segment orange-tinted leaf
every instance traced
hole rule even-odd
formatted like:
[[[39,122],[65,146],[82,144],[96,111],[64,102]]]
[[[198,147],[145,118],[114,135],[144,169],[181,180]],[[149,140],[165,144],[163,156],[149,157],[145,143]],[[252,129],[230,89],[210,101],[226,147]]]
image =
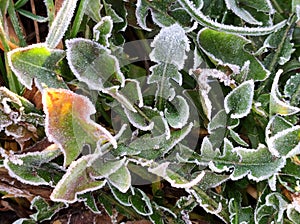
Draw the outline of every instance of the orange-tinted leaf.
[[[65,167],[78,157],[82,150],[83,146],[88,145],[92,151],[94,151],[98,141],[103,142],[109,140],[116,148],[116,141],[112,135],[104,128],[100,125],[91,120],[90,115],[94,114],[96,111],[93,105],[88,98],[85,97],[64,89],[47,89],[43,95],[43,105],[46,116],[46,132],[49,139],[59,145],[65,156],[64,163]]]

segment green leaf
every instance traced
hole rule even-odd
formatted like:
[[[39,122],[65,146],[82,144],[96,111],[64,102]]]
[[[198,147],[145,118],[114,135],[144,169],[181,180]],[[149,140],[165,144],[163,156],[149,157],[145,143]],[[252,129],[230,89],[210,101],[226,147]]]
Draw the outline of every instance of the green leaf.
[[[159,34],[155,36],[154,41],[150,45],[154,48],[150,55],[150,59],[154,62],[158,63],[162,62],[175,65],[178,69],[182,69],[184,65],[184,62],[187,57],[186,55],[186,51],[189,51],[189,41],[187,37],[183,28],[179,24],[175,24],[168,27],[162,28]]]
[[[78,80],[83,82],[87,84],[90,89],[99,90],[103,90],[114,85],[112,81],[116,82],[116,86],[124,86],[125,82],[125,78],[120,70],[118,61],[116,57],[111,54],[110,50],[99,44],[93,41],[87,39],[79,38],[74,38],[66,41],[67,53],[67,57],[68,63],[72,71],[75,75]]]
[[[106,15],[110,16],[114,23],[119,23],[123,22],[123,18],[120,17],[112,7],[112,5],[107,3],[105,3],[107,2],[103,0],[103,4],[106,14]]]
[[[93,171],[89,171],[91,172],[90,176],[96,179],[102,178],[106,178],[108,177],[119,170],[124,164],[125,160],[125,158],[118,160],[109,160],[101,159],[101,155],[99,158],[95,156],[94,162],[93,160],[91,163],[92,168],[93,166]]]
[[[52,141],[59,145],[64,154],[64,166],[68,166],[71,162],[77,158],[85,145],[89,145],[91,151],[95,151],[97,143],[101,144],[105,141],[110,141],[115,148],[117,144],[113,136],[104,128],[100,125],[91,120],[90,116],[96,112],[94,107],[90,100],[86,97],[79,95],[68,90],[58,89],[46,89],[43,95],[43,101],[44,111],[46,115],[46,133],[50,141]]]
[[[249,224],[254,224],[254,219],[253,210],[251,206],[246,207],[242,207],[241,204],[241,194],[239,193],[237,193],[236,197],[230,199],[229,204],[230,219],[230,223]]]
[[[130,198],[132,194],[131,195],[132,190],[130,191],[125,192],[127,193],[123,193],[116,188],[110,184],[109,184],[111,191],[116,200],[121,204],[125,206],[131,206]]]
[[[284,213],[287,208],[288,203],[285,200],[282,195],[277,192],[275,192],[267,195],[265,200],[266,200],[265,204],[261,205],[260,207],[256,208],[255,215],[255,223],[261,224],[271,222],[284,224]]]
[[[244,0],[238,0],[238,3],[252,8],[258,10],[256,11],[261,11],[266,13],[273,14],[275,13],[275,9],[274,9],[270,0],[254,0],[250,1]]]
[[[154,62],[159,63],[150,68],[151,74],[148,79],[148,84],[153,83],[157,83],[157,89],[156,93],[157,107],[159,110],[163,110],[162,100],[172,100],[174,97],[175,91],[172,87],[171,80],[172,79],[180,85],[182,84],[182,75],[177,71],[182,69],[184,65],[185,61],[187,57],[186,52],[190,51],[189,45],[189,41],[185,33],[185,31],[179,24],[174,24],[174,25],[167,27],[162,28],[159,33],[155,36],[154,41],[150,44],[154,48],[150,54],[150,59]]]
[[[55,71],[57,67],[58,62],[62,60],[64,56],[64,51],[55,49],[50,49],[44,44],[34,44],[27,47],[22,48],[18,48],[9,52],[8,53],[8,61],[11,68],[18,78],[20,82],[24,85],[29,89],[32,89],[33,80],[40,91],[43,91],[43,88],[47,87],[54,88],[67,88],[66,84],[57,75]]]
[[[155,159],[166,154],[182,140],[186,137],[191,130],[191,129],[193,125],[191,122],[190,124],[186,126],[179,130],[173,131],[168,139],[166,139],[166,135],[165,134],[160,136],[152,137],[149,135],[144,135],[138,138],[134,141],[127,146],[132,149],[136,152],[140,152],[139,157],[151,160],[151,159]]]
[[[54,49],[59,43],[62,39],[71,21],[75,11],[77,3],[78,0],[65,0],[62,5],[53,22],[49,30],[48,34],[46,38],[46,44],[50,49]]]
[[[243,140],[239,135],[239,134],[234,131],[230,129],[229,128],[229,132],[231,137],[234,141],[240,145],[247,147],[249,146],[248,143]]]
[[[103,178],[107,178],[111,184],[124,194],[127,191],[131,185],[131,176],[126,164],[125,163],[126,158],[124,157],[123,159],[119,160],[108,160],[104,161],[103,159],[99,158],[95,157],[97,158],[90,164],[92,170],[90,172],[90,176],[96,179]]]
[[[297,206],[293,205],[288,205],[287,212],[287,216],[289,219],[290,220],[295,224],[297,224],[299,222],[300,218],[300,214],[299,209],[297,210],[294,208]]]
[[[189,118],[190,113],[189,110],[189,106],[186,100],[186,99],[181,96],[177,95],[170,103],[171,104],[168,108],[168,105],[165,111],[165,116],[169,124],[172,128],[180,128],[184,127],[187,123]]]
[[[12,223],[15,224],[35,224],[36,222],[31,219],[23,218],[21,218]]]
[[[49,198],[53,201],[61,202],[72,203],[78,200],[77,195],[85,193],[90,191],[94,191],[103,187],[106,183],[106,181],[95,180],[94,178],[89,175],[89,163],[95,155],[88,155],[83,157],[71,163],[66,173],[58,183],[51,194]]]
[[[235,0],[225,0],[226,5],[229,10],[230,10],[246,22],[251,24],[258,25],[262,25],[262,22],[257,21],[248,11],[238,6],[238,2]]]
[[[175,22],[173,18],[169,16],[167,12],[169,11],[170,3],[174,1],[170,0],[164,1],[156,1],[150,2],[146,0],[138,0],[136,4],[136,16],[138,24],[145,30],[147,31],[151,31],[151,29],[147,27],[146,18],[148,15],[149,11],[151,11],[152,18],[154,22],[158,25],[162,27],[171,25]]]
[[[25,154],[17,155],[6,156],[4,163],[5,168],[7,169],[10,175],[20,181],[20,182],[32,185],[53,185],[52,180],[45,180],[40,173],[43,169],[43,164],[47,164],[52,160],[60,155],[61,153],[57,146],[58,145],[53,144],[44,150],[40,152],[30,152]],[[45,171],[50,178],[52,175],[54,170],[49,169]]]
[[[29,216],[35,221],[38,222],[42,222],[47,220],[51,220],[53,216],[61,210],[67,206],[63,203],[54,203],[50,206],[42,197],[38,196],[37,196],[32,200],[31,205],[31,209],[34,208],[38,211],[37,212]]]
[[[227,122],[227,115],[225,111],[226,110],[221,110],[216,113],[216,114],[211,120],[208,125],[208,132],[211,133],[215,130],[221,128],[226,128]]]
[[[201,154],[193,154],[188,161],[202,166],[208,166],[213,171],[219,173],[226,171],[231,171],[230,179],[235,180],[241,179],[245,176],[252,180],[259,181],[267,179],[273,175],[277,173],[284,167],[285,163],[285,159],[281,158],[274,158],[272,154],[269,152],[268,148],[260,144],[257,149],[250,149],[239,147],[234,148],[232,144],[229,140],[225,139],[224,144],[223,153],[220,152],[219,149],[214,150],[211,143],[207,137],[205,137],[201,146]]]
[[[278,64],[283,65],[291,59],[291,54],[295,51],[294,46],[295,45],[291,42],[292,38],[292,33],[288,32],[290,28],[286,26],[274,33],[268,36],[264,42],[264,46],[268,47],[269,48],[276,49],[275,52],[271,52],[265,60],[267,62],[274,58],[272,57],[277,57],[278,59]]]
[[[289,98],[290,100],[290,104],[293,106],[300,106],[300,73],[297,73],[289,78],[284,87],[284,92],[285,96]]]
[[[152,206],[150,200],[146,194],[141,190],[137,188],[134,188],[134,190],[133,194],[130,199],[131,204],[135,211],[144,216],[148,216],[152,214],[153,212]]]
[[[101,20],[101,16],[100,11],[102,9],[103,5],[101,4],[101,0],[85,0],[89,2],[87,2],[87,6],[85,10],[85,14],[89,16],[92,20],[97,23]]]
[[[108,39],[111,35],[112,30],[113,26],[113,22],[111,18],[112,17],[106,16],[102,18],[101,21],[96,24],[93,28],[93,37],[95,41],[100,43],[102,46],[109,47],[109,43]]]
[[[133,112],[126,109],[124,111],[130,123],[135,127],[139,129],[144,131],[148,131],[150,130],[153,134],[155,136],[161,135],[165,134],[167,139],[168,138],[170,137],[170,130],[166,120],[160,112],[150,107],[145,106],[141,108],[140,108],[138,112]]]
[[[253,98],[254,94],[254,84],[253,80],[249,80],[249,81],[244,82],[236,88],[231,91],[225,98],[224,104],[225,110],[227,114],[230,114],[231,118],[241,118],[247,116],[250,112],[252,105]]]
[[[82,195],[80,195],[80,198],[83,199],[85,206],[89,208],[94,214],[101,214],[101,211],[99,210],[94,197],[92,193],[90,192],[88,192]]]
[[[205,28],[198,33],[198,43],[202,50],[214,61],[218,64],[225,66],[229,66],[235,74],[239,74],[243,67],[249,63],[249,71],[247,76],[247,80],[253,79],[255,81],[260,81],[264,80],[269,76],[269,72],[265,69],[259,60],[258,60],[251,54],[244,49],[244,45],[251,42],[245,38],[241,36],[213,30]]]
[[[270,111],[271,115],[275,114],[279,114],[285,116],[294,114],[299,112],[300,110],[300,108],[290,105],[290,103],[285,101],[279,91],[278,82],[279,84],[279,79],[283,71],[283,70],[279,69],[274,78],[271,90],[270,105]]]
[[[277,133],[273,136],[269,138],[267,142],[269,149],[272,153],[273,155],[278,156],[282,156],[287,158],[291,157],[300,153],[300,126],[298,125],[284,130]]]

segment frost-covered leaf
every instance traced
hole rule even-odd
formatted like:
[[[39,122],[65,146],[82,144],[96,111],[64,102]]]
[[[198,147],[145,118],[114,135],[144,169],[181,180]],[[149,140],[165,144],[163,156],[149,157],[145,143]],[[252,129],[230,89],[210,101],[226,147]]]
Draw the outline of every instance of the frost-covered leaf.
[[[150,10],[152,17],[153,21],[158,25],[162,27],[165,26],[169,26],[173,24],[174,20],[167,13],[169,10],[169,6],[172,1],[173,0],[161,1],[156,1],[152,2],[145,0],[138,0],[136,6],[136,16],[138,24],[145,30],[147,31],[151,31],[151,29],[147,27],[146,19]]]
[[[103,46],[108,47],[109,45],[108,39],[111,35],[113,24],[111,17],[107,16],[106,16],[102,18],[101,21],[96,24],[93,28],[93,37],[95,41],[100,43]]]
[[[126,79],[125,81],[125,85],[120,91],[120,93],[130,101],[132,105],[136,105],[141,108],[142,107],[144,106],[143,97],[141,88],[139,80],[133,79]]]
[[[152,137],[149,135],[144,135],[136,139],[136,140],[129,144],[129,148],[133,149],[134,152],[139,151],[139,157],[144,158],[151,160],[151,159],[155,159],[166,154],[182,140],[188,135],[192,128],[193,124],[191,122],[190,124],[186,126],[179,130],[173,131],[168,139],[166,139],[166,135],[164,134],[160,136]]]
[[[260,207],[256,208],[255,217],[255,223],[260,224],[269,223],[271,222],[284,224],[284,213],[287,208],[288,203],[285,200],[282,195],[277,192],[275,192],[267,195],[265,199],[266,200],[265,204],[261,205]]]
[[[110,50],[96,42],[87,39],[79,38],[74,38],[66,41],[67,53],[67,57],[68,63],[72,71],[75,75],[78,80],[86,83],[91,89],[97,90],[101,90],[115,85],[120,86],[118,85],[124,86],[125,79],[119,67],[119,63],[116,57],[111,54]]]
[[[66,84],[63,81],[60,77],[58,77],[55,71],[58,63],[65,55],[64,51],[56,49],[52,49],[48,48],[45,44],[34,44],[27,47],[22,48],[18,48],[8,52],[9,65],[16,75],[21,83],[29,89],[32,89],[33,80],[41,92],[43,87],[58,88],[67,88]]]
[[[208,132],[211,133],[215,130],[219,128],[225,128],[227,123],[227,120],[228,118],[225,110],[224,109],[219,111],[218,110],[218,114],[217,112],[216,114],[211,120],[208,125]]]
[[[87,2],[87,7],[85,9],[85,14],[89,16],[91,18],[97,23],[101,20],[101,16],[100,11],[102,9],[103,5],[101,4],[101,0],[85,0],[89,2]]]
[[[175,65],[178,69],[182,69],[184,65],[184,62],[187,57],[186,55],[186,51],[189,51],[189,41],[187,37],[183,28],[179,24],[175,24],[168,27],[162,28],[158,35],[155,36],[154,40],[150,46],[154,48],[150,55],[150,59],[154,62],[158,63],[162,62]]]
[[[300,153],[300,126],[298,125],[284,130],[277,133],[273,136],[269,138],[267,142],[269,149],[272,153],[273,155],[286,157],[288,158]]]
[[[93,159],[94,155],[88,155],[83,157],[71,163],[66,173],[58,183],[49,198],[53,201],[72,203],[77,200],[77,195],[96,190],[102,188],[106,184],[106,180],[102,181],[100,180],[96,180],[92,177],[91,177],[89,171],[88,173],[89,161]]]
[[[238,0],[238,3],[242,4],[249,7],[256,9],[257,11],[261,11],[266,13],[273,14],[275,13],[275,9],[274,9],[270,0],[254,0],[250,1],[244,0]]]
[[[275,173],[279,172],[285,165],[285,159],[281,158],[274,158],[267,148],[263,145],[259,145],[258,149],[250,149],[239,147],[234,148],[231,142],[229,142],[226,138],[224,142],[223,152],[222,155],[218,148],[214,150],[211,143],[207,137],[203,141],[201,148],[201,154],[194,154],[190,156],[189,161],[190,162],[203,166],[207,166],[213,171],[218,173],[226,171],[231,171],[230,177],[232,180],[236,180],[240,179],[245,176],[252,180],[259,181],[267,179]]]
[[[184,9],[188,12],[190,16],[203,26],[206,27],[217,30],[235,34],[254,36],[260,36],[268,34],[276,31],[283,27],[286,23],[286,21],[283,21],[273,26],[265,27],[252,28],[246,27],[238,27],[230,25],[227,25],[216,22],[212,20],[208,17],[204,15],[201,11],[197,9],[191,1],[192,0],[180,0],[178,1]]]
[[[110,16],[112,19],[114,23],[119,23],[123,22],[123,18],[120,17],[112,7],[112,5],[107,3],[107,2],[103,0],[103,3],[104,9],[106,13],[106,15]]]
[[[116,188],[110,184],[109,185],[109,186],[113,195],[117,201],[121,204],[125,206],[131,206],[130,198],[132,194],[132,190],[128,191],[125,193],[123,193]]]
[[[59,43],[62,39],[64,35],[67,30],[70,23],[72,19],[78,0],[65,0],[62,5],[53,22],[49,30],[48,34],[46,38],[46,44],[49,48],[54,49]]]
[[[34,220],[25,218],[21,218],[12,223],[15,224],[35,224],[36,222]]]
[[[251,54],[244,49],[245,45],[250,42],[250,41],[243,37],[238,35],[230,34],[224,32],[216,31],[210,29],[204,28],[199,32],[198,37],[198,43],[201,48],[210,58],[218,64],[225,66],[229,66],[233,71],[234,73],[239,74],[241,70],[245,65],[245,63],[249,63],[249,71],[247,76],[247,80],[253,79],[254,81],[258,81],[265,80],[269,76],[269,72],[263,66],[259,60],[258,60]]]
[[[165,116],[169,124],[172,128],[181,128],[187,124],[190,113],[189,110],[189,106],[186,100],[186,99],[181,96],[176,96],[170,103],[165,110]]]
[[[294,205],[290,204],[289,203],[287,210],[287,217],[290,218],[288,219],[292,221],[292,223],[297,224],[299,222],[300,218],[300,212],[296,210]]]
[[[118,170],[111,174],[108,178],[109,182],[115,187],[123,193],[124,193],[128,190],[131,185],[131,176],[129,171],[126,165],[122,165]]]
[[[63,203],[54,203],[50,205],[49,205],[47,201],[41,197],[40,196],[36,196],[31,202],[31,209],[34,208],[38,211],[37,212],[29,216],[35,221],[38,222],[42,222],[47,220],[51,220],[52,217],[58,212],[62,209],[66,207],[67,206]]]
[[[161,104],[163,100],[173,100],[176,91],[172,88],[171,79],[175,80],[180,86],[182,83],[182,75],[177,71],[183,68],[186,57],[187,59],[186,53],[189,49],[189,40],[185,34],[185,30],[178,24],[174,24],[174,25],[167,27],[162,28],[160,32],[155,36],[154,41],[150,44],[154,48],[150,54],[150,59],[157,64],[150,68],[151,74],[148,79],[148,84],[153,83],[157,83],[156,100],[158,100],[157,107],[158,109],[163,110],[164,106]]]
[[[116,148],[116,141],[112,135],[104,128],[100,125],[91,120],[90,116],[96,112],[94,107],[88,98],[74,93],[68,90],[58,89],[46,89],[43,95],[43,101],[44,111],[46,115],[46,133],[50,141],[52,141],[59,145],[64,154],[64,166],[68,165],[80,155],[84,145],[89,145],[91,150],[95,150],[97,142],[110,141]]]
[[[241,204],[241,195],[239,192],[236,196],[236,197],[230,199],[229,204],[230,219],[230,223],[249,224],[254,224],[254,219],[253,210],[251,206],[246,207],[242,207]]]
[[[235,0],[225,0],[226,5],[228,9],[233,11],[233,13],[234,13],[246,22],[251,24],[258,25],[262,25],[262,22],[258,21],[246,10],[238,6],[238,2]]]
[[[117,171],[118,170],[124,165],[125,159],[126,158],[124,158],[120,160],[111,160],[101,159],[101,157],[99,157],[95,156],[93,161],[90,162],[93,169],[94,170],[90,171],[90,176],[97,179],[104,178],[106,178]]]
[[[178,175],[175,174],[169,167],[170,162],[165,162],[161,164],[160,164],[155,167],[152,167],[148,169],[148,171],[156,175],[161,177],[170,183],[172,187],[189,189],[190,188],[198,184],[203,178],[205,174],[205,172],[203,171],[196,176],[195,178],[190,181],[185,180],[187,179],[182,178]]]
[[[275,52],[271,52],[265,60],[265,64],[272,60],[275,56],[279,59],[278,62],[281,66],[282,65],[289,61],[291,58],[292,53],[296,50],[292,47],[295,45],[291,42],[292,38],[292,33],[286,31],[291,28],[287,26],[268,36],[264,42],[264,46],[268,48],[275,49],[276,49]]]
[[[294,114],[299,112],[300,110],[300,108],[290,105],[290,103],[285,101],[279,91],[278,82],[279,84],[279,79],[283,71],[284,70],[279,70],[276,74],[274,78],[271,90],[270,103],[270,110],[272,114],[279,114],[285,116]]]
[[[51,177],[54,170],[48,169],[42,165],[49,163],[52,160],[60,155],[61,153],[57,145],[53,144],[44,150],[40,152],[31,152],[24,154],[18,155],[14,155],[6,156],[4,163],[5,168],[8,170],[10,176],[11,176],[24,183],[32,185],[53,185],[52,181],[45,180],[44,175]]]
[[[239,134],[234,131],[230,129],[229,128],[229,132],[231,137],[234,141],[240,145],[247,147],[249,146],[248,143],[243,140],[239,135]]]
[[[270,137],[275,135],[280,132],[290,128],[293,127],[292,123],[291,123],[284,118],[276,115],[277,116],[272,117],[269,122],[266,128],[266,139],[268,143]]]
[[[153,212],[152,206],[149,198],[143,191],[137,188],[134,188],[134,190],[133,194],[130,199],[130,201],[132,205],[135,210],[136,211],[140,214],[144,216],[147,216],[152,214]]]
[[[90,177],[97,179],[104,178],[108,179],[111,184],[119,190],[124,193],[128,190],[131,185],[131,176],[126,164],[125,163],[126,159],[125,157],[121,159],[117,160],[110,160],[103,158],[101,158],[101,154],[98,156],[94,155],[94,160],[90,162],[90,173]]]
[[[86,192],[88,193],[84,193],[84,194],[79,196],[80,198],[80,202],[82,199],[84,203],[86,207],[87,207],[95,214],[101,214],[101,211],[99,210],[95,200],[94,195],[90,192]]]
[[[231,118],[241,118],[247,116],[250,112],[252,105],[253,98],[254,94],[254,84],[253,80],[250,80],[243,83],[236,88],[231,91],[225,98],[224,104],[225,110],[227,114],[230,114]]]
[[[150,130],[153,134],[155,136],[161,135],[165,134],[167,139],[170,137],[170,132],[169,127],[166,120],[163,116],[164,115],[157,110],[146,106],[142,108],[140,108],[139,112],[133,112],[126,109],[124,110],[130,123],[135,127],[139,129],[144,131],[148,131]]]
[[[297,73],[289,78],[289,79],[286,83],[284,87],[284,92],[285,96],[289,98],[291,106],[300,106],[300,73]]]

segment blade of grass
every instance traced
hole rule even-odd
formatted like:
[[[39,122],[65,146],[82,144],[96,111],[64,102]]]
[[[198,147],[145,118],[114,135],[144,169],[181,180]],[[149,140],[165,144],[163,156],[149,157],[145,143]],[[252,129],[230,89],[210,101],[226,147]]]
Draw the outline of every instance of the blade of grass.
[[[47,44],[49,48],[55,48],[59,43],[61,41],[67,30],[75,11],[78,0],[64,0],[63,4],[53,22],[51,26],[48,34],[46,40],[46,44]]]
[[[9,2],[8,9],[8,13],[10,17],[13,27],[19,40],[19,45],[22,46],[22,47],[27,45],[27,44],[23,35],[23,33],[17,16],[14,5],[13,1],[12,0]]]
[[[54,20],[55,14],[55,6],[53,0],[45,0],[44,2],[47,10],[47,14],[49,23],[49,26],[50,28]]]
[[[10,46],[5,34],[1,20],[0,21],[0,47],[1,45],[5,53],[4,55],[5,65],[5,67],[1,59],[1,70],[3,77],[4,81],[5,79],[11,91],[19,94],[20,93],[22,89],[22,85],[19,82],[17,78],[13,73],[10,68],[8,64],[7,56],[6,52],[10,51]],[[5,75],[6,73],[6,77]]]
[[[15,9],[18,9],[25,5],[28,1],[29,0],[18,0],[15,4]]]
[[[78,6],[76,15],[73,23],[69,37],[71,38],[75,38],[78,32],[84,15],[85,9],[87,5],[87,2],[89,2],[85,0],[81,0],[79,6]]]

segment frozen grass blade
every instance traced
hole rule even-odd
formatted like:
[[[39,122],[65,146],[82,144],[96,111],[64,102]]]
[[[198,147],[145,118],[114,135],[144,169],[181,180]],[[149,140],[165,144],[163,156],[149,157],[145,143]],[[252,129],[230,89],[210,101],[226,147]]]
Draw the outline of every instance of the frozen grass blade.
[[[49,48],[56,48],[56,47],[59,43],[63,37],[69,25],[74,14],[74,13],[76,6],[78,0],[65,0],[62,6],[52,24],[46,39],[46,44],[47,44]]]

